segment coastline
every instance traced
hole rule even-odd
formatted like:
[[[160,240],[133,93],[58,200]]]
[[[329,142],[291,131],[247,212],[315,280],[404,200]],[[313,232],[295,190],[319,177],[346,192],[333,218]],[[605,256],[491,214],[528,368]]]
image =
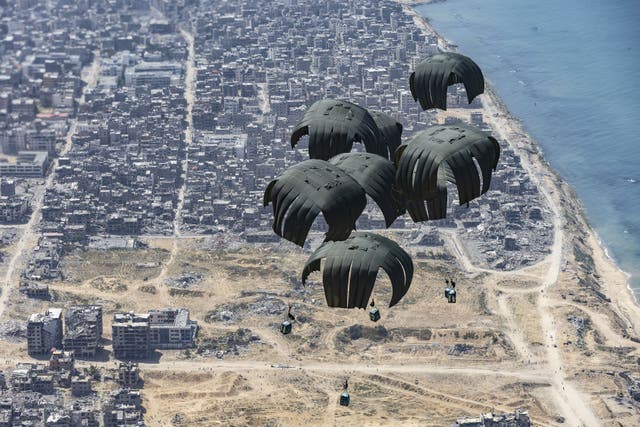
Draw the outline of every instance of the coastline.
[[[447,0],[396,0],[400,3],[406,6],[412,7],[415,6],[427,4],[444,2]]]
[[[524,360],[531,361],[532,345],[540,345],[537,362],[546,365],[550,388],[546,392],[561,415],[562,421],[574,426],[600,426],[606,420],[623,420],[629,413],[613,413],[614,407],[593,396],[602,388],[593,388],[593,378],[581,378],[580,373],[625,364],[624,352],[601,365],[597,362],[608,349],[624,349],[637,360],[640,349],[640,306],[630,286],[629,276],[610,256],[587,219],[584,208],[575,191],[550,165],[541,152],[540,146],[532,136],[524,130],[521,121],[510,113],[492,86],[488,84],[481,98],[485,121],[491,126],[494,136],[505,141],[520,157],[521,165],[543,197],[553,219],[554,237],[550,255],[529,272],[537,277],[536,297],[531,301],[533,310],[526,315],[541,338],[527,340],[519,330],[518,319],[509,313],[508,302],[500,293],[510,288],[505,287],[495,295],[498,301],[498,312],[504,316],[507,335]],[[572,340],[565,338],[570,334],[561,324],[576,315],[587,320],[599,338],[595,340],[597,356],[590,352],[581,352],[580,347],[572,348]],[[432,27],[427,18],[423,17],[410,5],[401,5],[422,31],[437,36],[439,47],[454,51],[456,46],[448,41]],[[634,370],[637,361],[625,368]]]
[[[592,241],[590,246],[601,259],[598,263],[603,269],[605,264],[610,264],[617,277],[623,275],[624,280],[622,285],[611,285],[611,279],[603,279],[608,296],[612,299],[610,293],[619,294],[619,288],[623,287],[626,295],[636,309],[640,309],[640,302],[634,293],[630,283],[631,274],[622,269],[608,251],[585,215],[584,207],[572,188],[549,164],[541,152],[539,145],[531,135],[523,129],[520,119],[512,115],[496,92],[492,85],[488,83],[483,100],[483,107],[487,109],[487,100],[494,104],[496,112],[505,119],[500,123],[492,117],[486,117],[495,127],[504,127],[506,131],[523,136],[517,141],[505,138],[529,163],[531,178],[539,185],[546,185],[550,191],[559,190],[563,193],[562,202],[558,202],[564,216],[567,216],[567,207],[575,211],[579,224],[590,237]],[[415,10],[414,6],[445,1],[447,0],[398,0],[406,12],[412,16],[417,26],[426,32],[437,36],[439,46],[446,50],[456,50],[455,44],[445,38],[430,24],[428,20]],[[628,305],[617,297],[618,304]],[[540,179],[542,174],[546,179]]]
[[[588,66],[551,86],[532,74],[583,50],[562,48],[556,35],[568,33],[573,46],[604,54],[596,40],[615,42],[625,51],[629,40],[600,31],[639,19],[616,21],[573,2],[560,10],[588,10],[596,23],[553,10],[560,3],[511,3],[465,0],[460,10],[452,0],[399,0],[375,2],[220,2],[201,0],[181,3],[183,7],[138,14],[134,5],[105,4],[62,10],[109,22],[109,33],[34,7],[9,6],[8,23],[34,33],[2,46],[27,73],[31,60],[19,60],[27,48],[68,68],[86,48],[95,48],[93,63],[81,68],[80,77],[94,90],[100,75],[149,60],[175,71],[166,90],[150,79],[100,87],[90,93],[66,133],[64,153],[78,140],[68,159],[75,171],[86,168],[87,175],[64,178],[64,170],[52,171],[33,193],[29,223],[2,229],[5,285],[0,289],[0,325],[3,405],[0,418],[10,421],[39,420],[49,425],[108,424],[119,419],[150,426],[457,426],[640,427],[640,307],[630,287],[640,296],[640,271],[634,263],[637,219],[612,214],[637,211],[604,202],[621,198],[609,183],[633,196],[640,183],[634,167],[640,158],[613,145],[616,133],[588,134],[563,114],[588,97],[602,114],[580,116],[591,126],[640,134],[630,122],[610,120],[621,111],[633,112],[628,62],[620,62],[609,90],[625,80],[624,92],[601,90]],[[315,100],[324,98],[345,99],[389,115],[404,128],[403,143],[426,125],[470,123],[495,138],[502,151],[490,191],[465,206],[452,182],[447,220],[415,223],[406,213],[385,229],[383,207],[369,196],[356,228],[392,239],[411,260],[395,272],[388,267],[399,257],[369,250],[360,265],[371,270],[363,287],[351,280],[358,260],[333,271],[348,278],[338,292],[368,297],[364,307],[337,307],[328,294],[337,284],[327,256],[303,284],[300,275],[312,253],[325,239],[327,219],[319,212],[302,247],[273,232],[273,206],[263,206],[263,189],[286,170],[310,157],[307,150],[290,149],[289,137]],[[410,94],[408,76],[423,54],[438,52],[438,45],[472,55],[477,61],[501,57],[482,66],[494,81],[468,106],[461,91],[448,99],[449,111],[422,110]],[[110,225],[110,204],[118,215],[125,207],[144,229],[133,238],[98,232],[96,241],[74,243],[88,218]],[[64,95],[76,72],[38,83]],[[16,94],[37,103],[36,91],[13,85],[8,96],[9,108]],[[554,16],[561,26],[579,25],[585,32],[553,31],[541,37]],[[134,164],[127,176],[110,173],[104,162],[123,163]],[[117,52],[113,34],[131,43],[135,57]],[[579,145],[608,170],[604,174],[577,154]],[[605,162],[603,153],[626,154],[625,163]],[[59,247],[45,245],[38,236],[72,241]],[[183,134],[180,153],[165,134]],[[24,128],[25,114],[12,114],[10,124]],[[50,47],[45,46],[47,27],[56,28]],[[81,46],[56,55],[69,40]],[[524,30],[512,45],[510,28]],[[581,55],[595,65],[604,55]],[[480,185],[488,179],[476,161]],[[567,80],[585,82],[573,90]],[[85,159],[103,159],[92,167]],[[368,151],[361,140],[355,151]],[[453,284],[457,300],[448,298]]]

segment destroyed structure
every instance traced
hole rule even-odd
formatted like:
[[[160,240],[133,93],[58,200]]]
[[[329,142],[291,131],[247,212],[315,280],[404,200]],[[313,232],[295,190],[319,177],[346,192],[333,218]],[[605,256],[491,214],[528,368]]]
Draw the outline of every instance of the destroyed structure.
[[[188,309],[180,309],[167,308],[160,310],[153,310],[145,314],[125,313],[115,313],[112,324],[112,334],[113,350],[115,358],[130,359],[146,358],[152,349],[185,349],[194,347],[196,334],[198,329],[197,322],[190,320]]]
[[[50,164],[49,154],[47,152],[37,151],[19,151],[15,163],[6,163],[0,162],[0,176],[6,176],[28,178],[42,178],[46,173]]]
[[[103,421],[105,427],[136,426],[144,427],[143,416],[143,411],[141,395],[139,390],[124,389],[120,389],[111,393],[108,399],[103,406]]]
[[[134,389],[141,388],[142,381],[140,375],[140,370],[137,363],[129,361],[125,362],[121,362],[118,367],[118,382],[122,388],[127,388]]]
[[[55,427],[118,427],[145,426],[140,390],[142,384],[136,364],[120,364],[118,371],[118,379],[124,371],[128,379],[126,387],[119,381],[115,382],[109,379],[116,376],[112,374],[104,375],[96,369],[76,369],[73,352],[57,350],[52,352],[49,364],[39,363],[20,363],[6,374],[0,372],[0,427],[34,426]],[[93,386],[96,382],[103,382],[101,388],[106,391],[96,392]],[[70,396],[61,397],[65,394],[65,390],[70,390]]]
[[[531,427],[531,421],[527,411],[516,411],[515,413],[503,414],[499,414],[489,413],[483,414],[478,417],[468,417],[460,418],[450,427]]]
[[[112,339],[113,353],[116,358],[129,359],[146,358],[153,349],[186,349],[194,347],[198,326],[196,321],[190,319],[189,309],[180,308],[165,308],[158,310],[152,310],[145,314],[125,313],[115,313],[112,324]],[[96,305],[70,306],[65,316],[63,337],[62,309],[50,308],[43,314],[31,314],[27,326],[28,353],[32,355],[41,355],[48,354],[54,349],[62,348],[80,358],[93,358],[101,348],[103,322],[102,321],[102,306]]]
[[[114,357],[121,359],[139,359],[146,358],[150,352],[149,337],[149,314],[120,313],[116,313],[113,318],[112,325],[112,339],[113,353]]]
[[[65,316],[65,332],[63,342],[63,346],[65,350],[74,352],[76,357],[91,358],[95,356],[99,348],[102,337],[102,306],[96,305],[90,305],[86,306],[73,306],[68,309]]]
[[[62,309],[50,308],[43,314],[32,314],[27,324],[27,331],[28,353],[32,355],[42,355],[49,354],[51,350],[63,348],[67,351],[73,351],[79,357],[94,357],[99,346],[102,335],[102,307],[97,305],[71,306],[67,311],[64,324],[65,328],[64,339],[63,335]]]
[[[437,37],[417,29],[412,16],[396,2],[377,0],[354,3],[329,1],[323,7],[310,1],[196,2],[157,0],[136,2],[65,3],[46,12],[31,1],[9,2],[6,19],[22,28],[2,42],[0,69],[0,147],[12,161],[0,162],[0,174],[20,181],[43,177],[55,157],[53,182],[46,184],[40,227],[42,240],[32,255],[35,263],[25,277],[33,281],[58,279],[56,259],[69,249],[86,247],[95,235],[171,234],[182,188],[184,192],[179,227],[194,234],[225,232],[252,242],[268,241],[268,211],[256,207],[263,188],[281,172],[304,157],[304,144],[292,150],[287,142],[293,127],[312,103],[324,97],[350,100],[369,109],[390,113],[403,124],[405,138],[426,125],[464,121],[488,130],[478,98],[468,106],[463,86],[450,86],[446,105],[460,112],[453,118],[422,110],[409,93],[407,78],[416,63],[439,50]],[[538,190],[512,150],[503,146],[502,165],[492,178],[491,191],[470,210],[451,199],[452,217],[432,225],[405,227],[405,218],[399,218],[392,227],[430,233],[448,227],[459,229],[470,252],[492,268],[511,269],[539,260],[551,242],[548,211],[544,209]],[[193,35],[196,73],[192,129],[188,129],[185,77],[189,62],[187,42],[181,28]],[[21,194],[14,200],[0,201],[0,222],[21,222],[30,214]],[[364,230],[384,223],[380,213],[373,207],[363,213],[357,228]],[[55,24],[56,32],[38,38],[44,22]],[[162,26],[149,13],[152,7],[164,15]],[[95,31],[96,17],[108,23],[106,31]],[[74,15],[89,17],[81,23],[67,18]],[[187,147],[184,135],[190,130],[194,138]],[[180,178],[184,166],[189,170],[184,183]]]
[[[48,354],[52,348],[61,347],[62,341],[62,310],[57,308],[51,308],[42,314],[37,313],[30,316],[27,325],[27,331],[28,353],[31,355],[39,355]]]

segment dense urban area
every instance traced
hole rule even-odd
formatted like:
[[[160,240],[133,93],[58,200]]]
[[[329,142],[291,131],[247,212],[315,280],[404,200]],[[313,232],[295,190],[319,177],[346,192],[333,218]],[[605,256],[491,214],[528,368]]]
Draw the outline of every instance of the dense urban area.
[[[0,308],[2,314],[14,290],[24,297],[49,301],[47,311],[30,314],[19,330],[33,362],[6,367],[0,378],[0,426],[148,426],[140,394],[144,384],[136,360],[149,358],[157,350],[197,350],[198,321],[190,319],[189,307],[149,307],[146,313],[112,312],[110,341],[103,338],[103,308],[98,302],[69,306],[58,304],[48,284],[66,278],[65,258],[80,251],[145,248],[148,237],[182,239],[217,236],[228,244],[268,244],[278,239],[271,231],[271,208],[261,206],[265,186],[289,166],[306,158],[305,142],[291,149],[290,132],[311,103],[323,98],[347,99],[371,110],[386,112],[404,125],[403,138],[428,125],[461,121],[491,131],[484,118],[480,99],[468,104],[462,84],[450,87],[447,112],[422,111],[409,92],[407,76],[418,62],[441,49],[436,36],[426,34],[399,3],[383,0],[316,1],[312,0],[0,0],[0,247],[14,250],[0,252],[4,278]],[[420,259],[446,257],[445,244],[487,267],[507,271],[533,264],[548,254],[553,239],[550,213],[513,150],[502,140],[501,166],[493,175],[490,192],[467,207],[450,198],[449,218],[417,225],[401,216],[391,227],[411,253]],[[456,426],[530,426],[527,412],[458,419]],[[382,213],[370,205],[359,220],[358,229],[385,228]],[[95,368],[91,360],[112,360],[112,368]],[[319,236],[325,227],[320,219],[312,230]],[[76,367],[76,359],[88,362]]]

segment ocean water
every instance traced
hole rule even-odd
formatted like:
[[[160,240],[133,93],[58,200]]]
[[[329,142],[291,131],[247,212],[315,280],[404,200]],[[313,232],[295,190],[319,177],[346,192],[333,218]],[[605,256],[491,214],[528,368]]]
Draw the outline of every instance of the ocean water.
[[[442,3],[420,5],[415,8],[421,15],[427,17],[441,35],[459,46],[459,51],[473,58],[483,70],[486,79],[492,84],[511,112],[521,120],[526,130],[540,143],[545,157],[556,171],[574,187],[585,208],[588,219],[610,254],[622,269],[631,274],[630,285],[638,300],[640,296],[640,1],[633,0],[448,0]]]

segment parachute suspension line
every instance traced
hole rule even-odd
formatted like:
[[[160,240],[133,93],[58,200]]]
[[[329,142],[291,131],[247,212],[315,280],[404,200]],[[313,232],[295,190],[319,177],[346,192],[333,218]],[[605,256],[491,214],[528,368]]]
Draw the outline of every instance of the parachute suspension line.
[[[324,228],[323,231],[326,230],[325,236],[329,231],[330,227],[328,222],[324,215],[324,212],[320,211],[316,217],[314,221],[315,223],[316,221],[316,225],[323,224],[324,224]],[[313,225],[312,223],[312,227],[313,229]],[[320,218],[320,220],[317,219]]]
[[[324,273],[324,269],[326,265],[326,257],[325,259],[324,257],[319,259],[320,263],[318,267],[319,267],[317,271],[320,273],[321,277],[322,277]],[[324,285],[324,281],[322,278],[321,280],[323,283]]]
[[[475,166],[477,174],[479,178],[479,187],[477,190],[477,195],[478,195],[482,194],[482,190],[484,187],[484,181],[483,172],[478,160],[475,156],[471,156],[472,160]]]
[[[417,186],[416,181],[417,177],[417,173],[419,166],[419,162],[422,156],[422,152],[417,156],[416,161],[413,169],[411,172],[411,188],[415,189]]]
[[[351,275],[353,267],[353,262],[351,262],[349,266],[349,268],[347,282],[346,304],[347,309],[348,308],[352,308],[351,305],[351,297],[352,299],[351,290],[351,281],[352,275]]]
[[[299,194],[285,207],[287,208],[282,210],[282,218],[280,224],[278,224],[280,233],[284,236],[287,229],[286,227],[288,220],[293,219],[295,222],[295,214],[296,210],[291,208],[295,206],[295,202],[303,195]]]
[[[403,263],[399,260],[401,259],[397,259],[397,263],[398,263],[400,267],[403,272],[403,283],[408,283],[407,270],[406,272],[404,265],[403,267]]]

